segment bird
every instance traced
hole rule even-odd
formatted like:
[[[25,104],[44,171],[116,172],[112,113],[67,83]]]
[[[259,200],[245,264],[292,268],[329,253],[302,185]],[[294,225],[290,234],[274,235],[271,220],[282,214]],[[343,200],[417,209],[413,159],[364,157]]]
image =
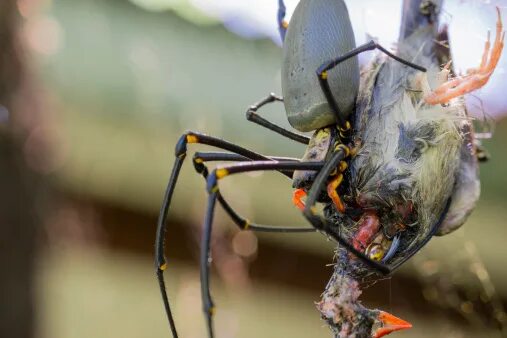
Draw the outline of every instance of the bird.
[[[425,1],[417,0],[404,0],[402,24],[396,55],[427,69],[423,73],[379,54],[361,71],[360,86],[354,113],[352,142],[355,146],[344,181],[340,189],[347,216],[340,212],[344,207],[329,202],[324,208],[325,217],[342,229],[342,234],[354,248],[373,260],[392,266],[403,263],[434,235],[445,235],[462,226],[475,206],[480,194],[479,168],[479,152],[474,138],[472,122],[467,112],[463,95],[484,86],[494,71],[502,52],[505,34],[498,7],[496,33],[493,44],[488,36],[480,66],[461,76],[453,76],[448,48],[441,50],[439,42],[438,13],[442,6],[442,0]],[[397,330],[410,328],[411,324],[384,311],[366,308],[359,300],[362,280],[377,279],[379,274],[341,246],[337,246],[338,259],[332,276],[317,307],[336,337],[378,338]]]

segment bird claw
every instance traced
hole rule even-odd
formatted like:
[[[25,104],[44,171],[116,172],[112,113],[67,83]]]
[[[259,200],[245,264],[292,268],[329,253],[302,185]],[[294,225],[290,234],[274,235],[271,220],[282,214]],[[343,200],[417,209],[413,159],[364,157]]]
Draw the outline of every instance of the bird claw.
[[[425,102],[432,105],[439,104],[443,104],[448,102],[452,99],[471,92],[484,86],[488,81],[496,67],[501,56],[504,44],[505,33],[502,22],[500,9],[497,6],[497,15],[496,34],[494,43],[491,50],[490,34],[488,31],[488,37],[485,45],[481,63],[479,67],[468,70],[467,75],[452,79],[442,84],[423,98]]]

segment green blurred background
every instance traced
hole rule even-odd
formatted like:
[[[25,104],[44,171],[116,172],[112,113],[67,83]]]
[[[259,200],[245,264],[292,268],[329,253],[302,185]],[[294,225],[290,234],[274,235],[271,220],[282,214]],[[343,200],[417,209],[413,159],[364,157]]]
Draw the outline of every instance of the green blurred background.
[[[49,183],[42,197],[41,248],[36,254],[35,297],[35,328],[37,336],[50,338],[111,337],[170,337],[154,272],[152,257],[156,217],[172,164],[174,144],[184,130],[197,130],[224,138],[265,154],[300,157],[305,149],[245,120],[246,108],[270,92],[280,93],[280,48],[269,40],[244,40],[182,2],[172,11],[149,11],[126,0],[80,0],[28,1],[18,1],[18,9],[24,21],[21,31],[30,57],[28,61],[45,122],[33,129],[44,137],[50,154],[29,166]],[[398,337],[500,337],[505,334],[506,316],[502,309],[507,299],[507,228],[506,224],[507,164],[507,122],[498,121],[494,138],[484,142],[493,159],[481,166],[482,194],[479,205],[464,228],[446,237],[437,238],[394,276],[365,290],[364,303],[389,311],[415,324],[413,330],[392,334]],[[213,287],[217,307],[216,328],[219,337],[330,337],[314,306],[332,272],[333,244],[317,233],[292,235],[239,233],[220,210],[215,220]],[[171,212],[167,243],[169,263],[167,279],[181,337],[205,337],[197,263],[199,234],[206,198],[203,181],[188,162],[184,165]],[[291,183],[279,175],[269,173],[227,178],[220,189],[244,215],[261,223],[284,225],[305,223],[291,203]],[[269,119],[289,128],[281,104],[265,109]]]

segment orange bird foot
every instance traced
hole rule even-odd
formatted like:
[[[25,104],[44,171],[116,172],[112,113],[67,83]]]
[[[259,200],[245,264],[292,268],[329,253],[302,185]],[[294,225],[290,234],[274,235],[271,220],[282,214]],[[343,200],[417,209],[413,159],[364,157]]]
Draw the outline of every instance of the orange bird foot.
[[[468,70],[467,75],[452,79],[442,84],[433,91],[424,97],[425,102],[432,105],[439,104],[443,104],[448,102],[452,99],[471,92],[484,86],[488,81],[496,67],[501,56],[504,45],[505,31],[503,31],[503,26],[499,7],[497,7],[497,15],[496,34],[492,49],[491,47],[490,35],[488,31],[488,37],[485,45],[481,63],[479,67]]]

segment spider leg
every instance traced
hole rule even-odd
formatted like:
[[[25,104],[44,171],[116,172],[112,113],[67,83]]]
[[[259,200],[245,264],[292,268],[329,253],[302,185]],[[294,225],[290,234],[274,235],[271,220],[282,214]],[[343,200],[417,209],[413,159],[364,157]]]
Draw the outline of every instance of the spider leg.
[[[174,338],[178,337],[176,328],[171,310],[164,279],[163,272],[167,267],[166,261],[164,255],[164,240],[166,232],[166,222],[172,197],[182,165],[186,156],[187,148],[187,143],[197,143],[204,144],[230,151],[254,160],[270,160],[269,158],[239,146],[223,140],[196,132],[189,131],[182,135],[177,143],[175,151],[176,158],[164,196],[157,223],[155,250],[155,262],[157,279],[159,283],[161,293],[170,328]],[[290,178],[292,178],[292,173],[282,173]]]
[[[342,131],[346,131],[350,130],[350,123],[343,117],[333,96],[328,81],[328,71],[332,69],[341,63],[363,52],[377,49],[390,57],[403,64],[418,70],[425,72],[425,68],[403,59],[393,54],[373,40],[356,48],[334,59],[327,61],[317,69],[316,73],[321,87],[331,108],[335,114],[340,128]]]
[[[269,95],[257,103],[249,107],[246,113],[246,118],[250,121],[262,126],[290,139],[303,144],[309,144],[310,138],[304,135],[293,132],[283,128],[265,119],[257,114],[258,109],[265,105],[269,103],[277,102],[283,102],[283,98],[274,94],[275,93],[270,93]]]
[[[263,225],[252,223],[234,210],[226,200],[222,194],[218,190],[217,195],[217,199],[234,223],[238,226],[240,230],[249,230],[259,232],[277,232],[282,233],[313,232],[317,230],[313,227],[287,227]],[[209,175],[208,169],[204,164],[204,162],[215,161],[251,161],[251,159],[240,155],[228,153],[206,152],[195,152],[193,159],[195,170],[199,173],[206,179]],[[269,157],[270,159],[281,162],[300,163],[299,159],[283,157]]]
[[[241,162],[250,161],[254,159],[248,157],[233,153],[219,152],[195,152],[193,160],[196,171],[200,173],[199,169],[195,166],[199,166],[199,162],[217,161],[222,161],[229,162],[227,161]],[[266,158],[276,161],[285,161],[300,162],[301,160],[297,158],[284,157],[276,156],[266,156]],[[284,174],[292,179],[293,171],[284,171]]]
[[[195,152],[194,157],[201,158],[204,162],[213,161],[232,161],[243,162],[252,160],[251,158],[241,155],[235,153],[217,152]],[[296,158],[289,157],[273,156],[265,156],[273,161],[286,162],[300,162],[300,159]]]
[[[243,162],[215,169],[208,175],[207,179],[208,203],[203,229],[201,245],[200,267],[201,275],[201,288],[203,308],[206,319],[209,338],[214,338],[212,317],[214,313],[214,307],[210,291],[209,282],[210,260],[210,244],[212,227],[214,212],[219,193],[218,181],[233,174],[257,171],[278,170],[278,171],[289,170],[320,170],[323,166],[323,162],[296,162],[256,161],[250,162]]]
[[[348,155],[344,147],[338,147],[331,157],[326,163],[315,179],[310,189],[303,214],[308,221],[317,229],[325,233],[331,237],[362,261],[369,266],[377,270],[383,274],[388,274],[392,271],[387,265],[376,262],[354,248],[352,244],[342,237],[338,228],[336,225],[330,223],[322,217],[317,214],[315,206],[320,192],[326,187],[328,178],[332,172],[336,170],[340,163]]]
[[[288,23],[285,19],[286,12],[286,8],[283,0],[279,0],[278,3],[278,9],[277,18],[279,33],[283,44],[284,41],[286,32],[288,27]]]

